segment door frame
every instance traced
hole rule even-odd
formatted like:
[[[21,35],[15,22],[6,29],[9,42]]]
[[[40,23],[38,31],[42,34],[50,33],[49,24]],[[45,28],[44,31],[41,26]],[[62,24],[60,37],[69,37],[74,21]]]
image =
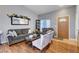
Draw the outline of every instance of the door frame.
[[[68,15],[64,15],[66,16],[57,16],[56,19],[56,33],[58,38],[58,18],[61,17],[69,17],[69,21],[68,19],[69,22],[69,26],[68,24],[69,30],[68,28],[69,32],[69,36],[68,39],[70,39],[70,16]]]

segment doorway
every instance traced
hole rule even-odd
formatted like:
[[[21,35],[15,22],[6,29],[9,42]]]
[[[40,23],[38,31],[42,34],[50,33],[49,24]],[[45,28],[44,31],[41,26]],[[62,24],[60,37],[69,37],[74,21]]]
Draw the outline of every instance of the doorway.
[[[58,38],[67,39],[69,39],[69,16],[66,16],[62,17],[58,17],[57,21],[58,20],[57,24],[58,23],[57,27],[58,25]]]

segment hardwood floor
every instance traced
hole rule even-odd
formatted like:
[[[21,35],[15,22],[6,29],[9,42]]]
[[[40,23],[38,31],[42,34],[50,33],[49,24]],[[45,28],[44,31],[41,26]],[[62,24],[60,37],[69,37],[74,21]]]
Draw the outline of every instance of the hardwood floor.
[[[49,49],[49,51],[54,51],[56,53],[78,53],[79,51],[79,47],[77,42],[76,41],[64,39],[65,40],[53,40],[53,42]]]
[[[36,48],[32,48],[32,47],[28,45],[28,42],[27,44],[24,40],[24,42],[21,42],[17,44],[11,45],[13,46],[8,46],[7,44],[1,45],[0,46],[0,53],[41,53],[39,52],[41,51]],[[64,43],[61,42],[68,42],[70,41],[67,41],[63,40],[65,41],[59,40],[55,40],[57,39],[53,40],[49,46],[43,50],[44,52],[49,53],[55,53],[53,52],[61,53],[66,52],[64,53],[75,52],[72,50],[73,51],[69,51],[65,48],[68,48],[69,45],[67,45]],[[72,49],[76,47],[71,48],[73,47],[69,47]],[[70,44],[71,44],[72,43],[70,43]],[[78,49],[79,49],[79,48],[78,47]]]
[[[41,51],[36,48],[32,48],[32,47],[28,45],[29,44],[25,42],[22,42],[15,44],[11,46],[9,46],[5,44],[4,45],[0,45],[0,53],[40,53]],[[46,51],[45,50],[45,52],[46,52]]]

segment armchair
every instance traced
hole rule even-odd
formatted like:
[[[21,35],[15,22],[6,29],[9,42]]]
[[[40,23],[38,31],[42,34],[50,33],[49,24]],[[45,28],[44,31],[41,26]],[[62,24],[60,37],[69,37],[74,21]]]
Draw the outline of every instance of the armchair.
[[[51,43],[52,38],[53,40],[53,34],[54,32],[53,31],[44,35],[40,35],[42,36],[38,39],[32,42],[32,45],[41,50],[42,50],[50,43]]]

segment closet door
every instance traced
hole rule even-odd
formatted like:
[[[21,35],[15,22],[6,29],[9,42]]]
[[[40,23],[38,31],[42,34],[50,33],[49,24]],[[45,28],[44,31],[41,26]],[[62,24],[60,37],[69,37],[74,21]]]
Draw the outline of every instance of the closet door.
[[[58,38],[62,38],[69,39],[69,16],[64,16],[66,17],[58,17]]]

